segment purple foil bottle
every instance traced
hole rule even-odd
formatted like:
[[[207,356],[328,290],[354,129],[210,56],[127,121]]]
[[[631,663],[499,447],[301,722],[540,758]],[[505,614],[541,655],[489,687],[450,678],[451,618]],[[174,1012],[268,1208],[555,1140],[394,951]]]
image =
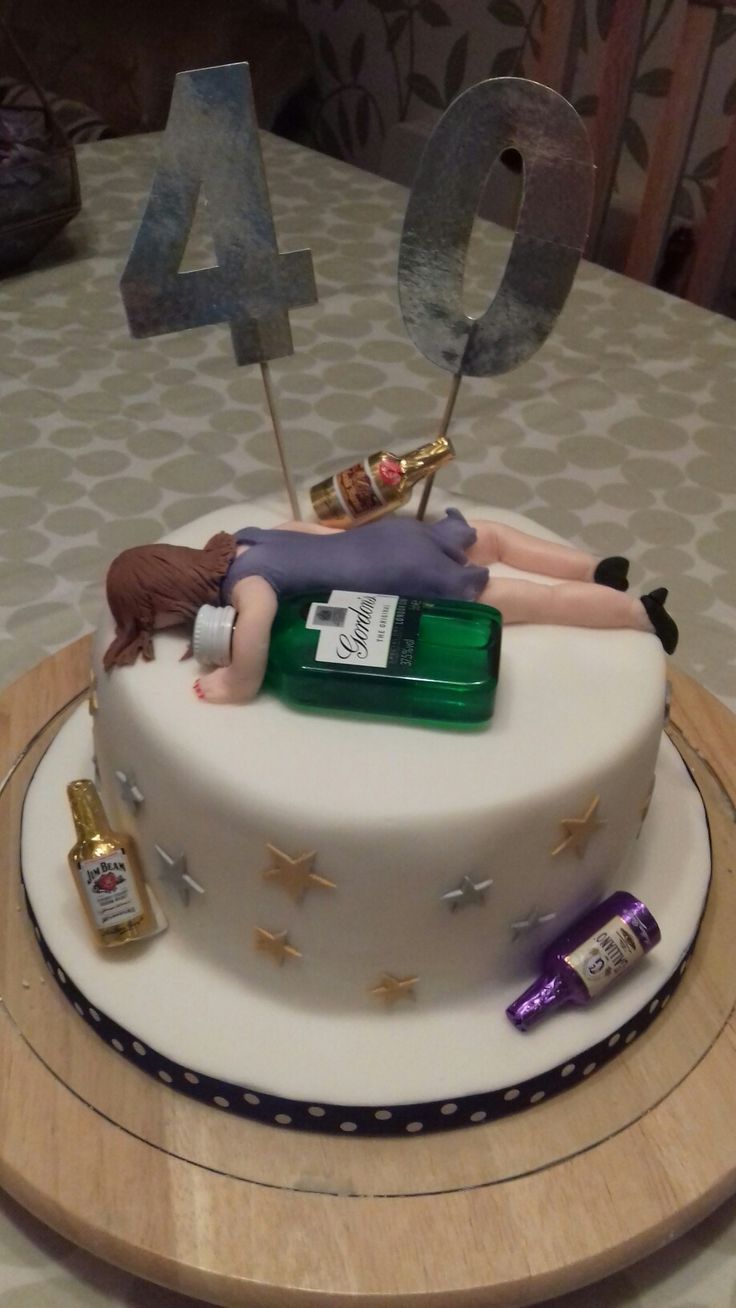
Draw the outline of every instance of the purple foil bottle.
[[[569,1003],[585,1006],[642,959],[661,939],[660,927],[646,906],[628,892],[615,893],[580,919],[544,951],[540,977],[506,1009],[507,1016],[518,1030],[526,1031],[548,1012]]]

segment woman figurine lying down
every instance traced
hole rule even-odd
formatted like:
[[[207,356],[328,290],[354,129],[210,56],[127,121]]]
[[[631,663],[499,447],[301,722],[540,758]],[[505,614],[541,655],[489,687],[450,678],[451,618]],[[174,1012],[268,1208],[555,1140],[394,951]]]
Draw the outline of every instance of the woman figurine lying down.
[[[396,515],[345,531],[305,522],[288,523],[274,529],[246,528],[233,535],[218,532],[202,549],[163,544],[130,548],[114,559],[107,576],[108,600],[117,632],[104,657],[105,669],[153,658],[152,631],[193,619],[202,604],[231,604],[237,613],[230,664],[201,676],[193,685],[198,696],[212,702],[247,703],[257,695],[265,675],[271,628],[281,596],[339,588],[428,599],[451,598],[477,601],[498,608],[505,623],[528,622],[602,628],[629,628],[656,634],[669,654],[676,648],[678,629],[664,607],[667,591],[661,588],[639,598],[626,595],[628,561],[618,557],[600,560],[581,550],[542,539],[492,521],[467,522],[459,511],[451,508],[436,524]],[[518,578],[489,577],[488,564],[499,563],[556,579],[554,586]]]

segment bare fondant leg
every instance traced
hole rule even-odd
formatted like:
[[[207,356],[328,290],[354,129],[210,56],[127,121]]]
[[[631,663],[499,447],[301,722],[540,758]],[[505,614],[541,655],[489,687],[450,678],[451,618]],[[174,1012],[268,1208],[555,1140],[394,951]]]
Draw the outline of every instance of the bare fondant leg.
[[[498,562],[529,571],[566,580],[591,581],[598,561],[593,555],[564,544],[549,541],[502,524],[480,520],[470,523],[477,533],[477,541],[468,551],[469,562],[483,565]]]
[[[491,580],[480,596],[480,601],[499,609],[506,623],[530,622],[600,628],[631,628],[651,633],[653,629],[641,600],[612,589],[582,581],[563,581],[556,585],[498,577]]]

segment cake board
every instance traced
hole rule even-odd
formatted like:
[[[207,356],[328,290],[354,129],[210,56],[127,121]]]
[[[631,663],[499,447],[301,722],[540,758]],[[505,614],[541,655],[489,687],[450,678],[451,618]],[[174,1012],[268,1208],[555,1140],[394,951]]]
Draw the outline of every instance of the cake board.
[[[735,980],[730,958],[736,915],[733,863],[734,727],[728,711],[683,675],[673,675],[672,734],[704,795],[713,843],[715,876],[692,965],[664,1015],[636,1042],[588,1082],[513,1118],[446,1135],[384,1141],[300,1135],[229,1117],[176,1095],[123,1062],[86,1028],[47,977],[18,893],[18,835],[24,790],[64,711],[87,688],[89,644],[83,640],[40,665],[0,698],[3,744],[0,759],[0,942],[0,1182],[20,1203],[68,1238],[138,1275],[217,1304],[297,1304],[319,1294],[319,1304],[409,1304],[434,1294],[449,1304],[524,1305],[599,1279],[684,1232],[736,1189],[736,1142],[733,1137],[731,1091],[736,1071]]]

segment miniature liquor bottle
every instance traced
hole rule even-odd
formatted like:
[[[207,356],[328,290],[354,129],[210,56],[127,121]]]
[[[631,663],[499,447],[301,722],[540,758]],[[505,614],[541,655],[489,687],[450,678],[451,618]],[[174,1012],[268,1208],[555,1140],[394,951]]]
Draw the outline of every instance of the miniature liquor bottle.
[[[408,501],[414,485],[454,457],[454,450],[448,437],[441,436],[402,456],[380,451],[318,483],[310,489],[311,501],[317,517],[326,525],[345,528],[372,520],[396,509]]]
[[[77,837],[68,857],[69,865],[90,926],[99,945],[106,947],[124,944],[156,933],[158,928],[132,840],[127,836],[112,830],[96,788],[91,780],[81,779],[68,784],[67,792]]]
[[[659,926],[648,908],[628,892],[616,892],[580,919],[544,951],[540,977],[506,1009],[507,1015],[516,1028],[524,1032],[546,1014],[568,1003],[586,1005],[636,965],[662,939]]]
[[[329,594],[291,597],[280,603],[272,634],[265,684],[286,700],[299,705],[404,717],[459,726],[486,722],[492,715],[499,670],[502,615],[487,605],[449,599],[425,600],[335,590]]]

